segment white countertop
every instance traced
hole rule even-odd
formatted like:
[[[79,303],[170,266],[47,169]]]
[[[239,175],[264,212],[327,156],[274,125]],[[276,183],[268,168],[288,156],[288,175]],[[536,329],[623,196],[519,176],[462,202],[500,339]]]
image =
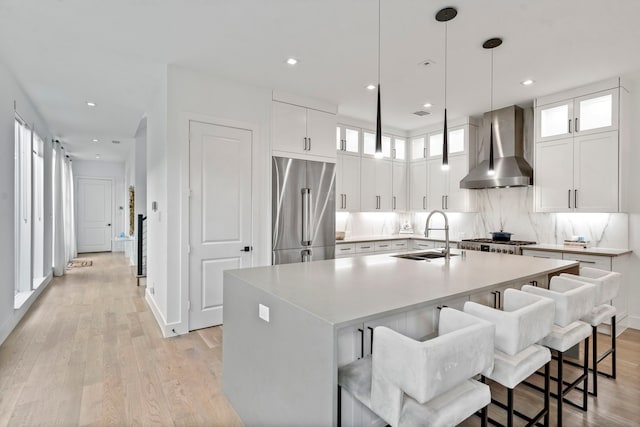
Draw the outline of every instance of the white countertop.
[[[530,245],[522,246],[522,250],[530,250],[549,251],[569,253],[608,256],[612,257],[619,256],[631,253],[632,251],[628,249],[605,248],[595,247],[583,248],[574,246],[551,244],[539,244],[535,245]]]
[[[336,244],[347,243],[354,243],[375,241],[394,240],[404,240],[408,239],[417,240],[426,240],[444,242],[446,241],[443,239],[428,237],[430,238],[425,237],[424,234],[418,233],[413,234],[403,234],[387,235],[359,236],[346,238],[342,240],[336,240]],[[457,244],[459,240],[453,240],[449,239],[451,244]]]
[[[540,276],[578,266],[578,262],[527,257],[514,255],[467,251],[465,256],[454,256],[448,261],[443,258],[426,261],[416,261],[398,258],[385,254],[243,269],[226,271],[225,275],[231,275],[278,298],[288,302],[337,327],[429,303],[436,303],[447,298],[471,294],[516,281],[526,282]]]

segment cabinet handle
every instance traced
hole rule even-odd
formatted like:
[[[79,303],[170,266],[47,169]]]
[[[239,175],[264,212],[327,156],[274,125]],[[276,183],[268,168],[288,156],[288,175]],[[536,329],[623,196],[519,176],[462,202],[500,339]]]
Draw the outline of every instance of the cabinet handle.
[[[502,300],[501,291],[496,291],[498,298],[498,308],[502,309]]]
[[[577,133],[579,132],[579,122],[577,117],[576,116],[575,121],[574,131]]]
[[[307,151],[307,137],[304,137],[304,145],[303,150],[306,151]]]
[[[367,327],[370,331],[370,353],[373,354],[373,345],[374,329],[371,327]]]
[[[395,159],[396,159],[396,151],[395,147],[392,151],[392,158]]]
[[[595,261],[588,261],[582,260],[578,260],[579,263],[593,264],[597,264],[596,263]]]
[[[396,210],[396,196],[393,196],[393,210]]]
[[[347,209],[347,194],[344,194],[344,209]]]
[[[360,328],[358,328],[358,332],[359,330],[361,337],[360,335],[361,341],[361,353],[360,358],[363,358],[364,356],[364,330]]]
[[[441,209],[445,210],[443,209],[445,209],[444,206],[444,195],[442,195],[441,198]]]
[[[492,291],[491,293],[493,296],[493,308],[498,308],[497,295],[497,291]]]
[[[423,149],[423,158],[427,158],[427,150],[425,146]]]
[[[568,133],[572,133],[571,129],[571,125],[572,121],[570,118],[568,121]]]
[[[576,209],[578,208],[577,203],[577,189],[574,189],[574,208]]]
[[[568,208],[571,208],[571,189],[569,189],[568,192]]]
[[[310,152],[312,148],[311,143],[311,137],[308,137],[308,149]]]
[[[446,195],[445,198],[445,209],[448,210],[448,195]]]
[[[426,196],[423,196],[423,210],[426,210]]]
[[[341,248],[338,250],[343,251],[349,251],[352,249],[350,248]]]
[[[384,248],[388,247],[390,245],[386,244],[382,244],[380,245],[379,246],[379,247]]]
[[[361,249],[369,249],[372,247],[370,246],[360,246]]]

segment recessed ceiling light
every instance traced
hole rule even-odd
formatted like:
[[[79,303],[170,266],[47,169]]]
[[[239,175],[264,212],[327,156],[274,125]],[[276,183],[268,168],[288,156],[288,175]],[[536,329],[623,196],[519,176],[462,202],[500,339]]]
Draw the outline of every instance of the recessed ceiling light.
[[[432,104],[430,103],[426,103],[422,106],[425,108],[429,108],[432,107]]]
[[[100,154],[96,154],[96,159],[100,159],[101,155],[100,157]]]
[[[86,102],[87,106],[92,107],[96,107],[96,103],[89,101]]]
[[[376,86],[372,84],[368,84],[370,85],[366,86],[366,89],[371,90],[377,89],[376,88]]]
[[[298,62],[298,60],[292,57],[291,57],[286,60],[286,62],[287,64],[293,66],[297,64]]]
[[[533,80],[529,79],[525,80],[520,83],[525,86],[528,86],[533,84],[534,82]]]
[[[100,141],[97,139],[92,139],[92,142],[96,143]]]

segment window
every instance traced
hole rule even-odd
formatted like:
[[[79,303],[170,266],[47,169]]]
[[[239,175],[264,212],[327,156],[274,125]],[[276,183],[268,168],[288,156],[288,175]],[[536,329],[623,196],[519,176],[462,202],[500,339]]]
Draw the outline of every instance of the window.
[[[15,239],[16,271],[15,284],[16,304],[21,295],[32,290],[31,277],[31,236],[32,216],[31,212],[32,180],[32,132],[25,122],[16,117],[14,126],[15,150],[15,216],[16,220],[15,229]]]
[[[41,283],[42,279],[45,275],[44,266],[44,193],[44,144],[42,139],[37,133],[33,132],[32,167],[33,165],[32,181],[32,199],[33,203],[32,220],[33,245],[32,249],[33,281],[33,288],[37,288]]]

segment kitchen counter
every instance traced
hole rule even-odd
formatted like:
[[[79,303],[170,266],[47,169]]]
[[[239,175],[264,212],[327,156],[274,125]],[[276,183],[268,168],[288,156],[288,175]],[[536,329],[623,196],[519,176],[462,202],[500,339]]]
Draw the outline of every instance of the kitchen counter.
[[[388,235],[360,236],[352,237],[341,240],[336,240],[336,244],[345,243],[354,243],[375,241],[392,240],[427,240],[432,241],[445,242],[445,239],[429,237],[425,237],[423,233],[415,233],[413,234],[402,234]],[[458,243],[458,240],[454,240],[450,239],[450,242],[453,246]]]
[[[223,390],[246,425],[335,425],[337,410],[337,384],[338,352],[355,345],[352,334],[343,332],[369,321],[431,307],[451,297],[465,298],[501,286],[515,286],[545,275],[553,275],[563,271],[577,272],[578,262],[471,251],[467,251],[465,256],[419,261],[397,258],[387,254],[225,271],[224,275]]]
[[[628,254],[632,252],[631,250],[627,249],[606,248],[592,247],[584,248],[566,245],[548,244],[537,244],[535,245],[529,245],[521,247],[527,250],[532,250],[547,251],[568,253],[585,254],[614,257]]]

